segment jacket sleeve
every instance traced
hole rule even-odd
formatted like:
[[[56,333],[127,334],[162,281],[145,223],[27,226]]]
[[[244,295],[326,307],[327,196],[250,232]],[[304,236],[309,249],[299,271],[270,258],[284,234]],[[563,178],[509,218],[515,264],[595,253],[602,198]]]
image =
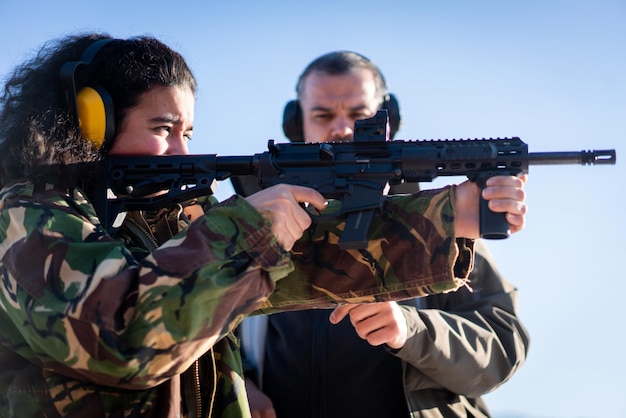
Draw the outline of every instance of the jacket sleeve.
[[[26,187],[16,196],[3,199],[1,203],[0,233],[2,237],[0,302],[1,344],[42,367],[74,378],[122,388],[139,389],[156,385],[187,369],[191,363],[237,325],[240,320],[272,292],[275,287],[268,273],[291,269],[289,257],[276,242],[266,221],[242,199],[235,198],[218,205],[179,234],[142,259],[134,257],[122,242],[113,239],[102,230],[91,206],[77,190],[72,196],[52,189],[33,193],[32,187]]]
[[[409,337],[404,347],[395,354],[406,362],[405,378],[408,389],[444,388],[452,392],[470,397],[477,397],[493,390],[508,380],[525,361],[530,341],[527,332],[516,313],[517,290],[499,274],[493,260],[479,239],[476,243],[475,266],[467,286],[453,293],[429,296],[417,301],[420,310],[414,306],[403,306],[409,329]]]
[[[367,248],[360,250],[340,250],[338,243],[344,223],[314,224],[296,244],[292,250],[293,272],[278,282],[275,291],[261,307],[259,312],[265,313],[312,308],[331,308],[343,303],[359,303],[407,299],[425,296],[429,294],[453,291],[464,285],[473,266],[473,240],[455,238],[453,203],[455,187],[446,187],[442,189],[422,191],[412,195],[394,196],[387,199],[381,212],[374,220],[369,230]]]

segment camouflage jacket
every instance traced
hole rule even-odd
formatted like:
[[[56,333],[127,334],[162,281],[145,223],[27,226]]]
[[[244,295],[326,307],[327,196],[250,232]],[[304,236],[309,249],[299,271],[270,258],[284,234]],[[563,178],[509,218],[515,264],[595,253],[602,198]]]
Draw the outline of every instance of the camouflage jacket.
[[[65,190],[52,185],[24,183],[0,191],[0,239],[0,417],[249,417],[237,343],[231,331],[250,313],[334,306],[340,303],[409,298],[457,289],[467,278],[473,262],[472,242],[454,238],[452,205],[453,188],[389,199],[370,230],[371,240],[365,250],[340,251],[336,244],[342,224],[319,225],[310,229],[289,254],[278,245],[266,220],[243,199],[236,196],[212,207],[206,214],[188,225],[181,208],[160,214],[142,225],[144,217],[130,216],[138,222],[114,239],[103,230],[90,202],[79,189]],[[203,403],[193,408],[194,399],[203,399]]]

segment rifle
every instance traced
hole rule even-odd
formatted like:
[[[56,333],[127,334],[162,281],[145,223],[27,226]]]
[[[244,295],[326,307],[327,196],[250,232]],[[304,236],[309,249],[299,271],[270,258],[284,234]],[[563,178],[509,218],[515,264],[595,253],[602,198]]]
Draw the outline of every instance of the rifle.
[[[466,176],[484,188],[487,178],[498,175],[520,175],[528,172],[529,165],[549,165],[572,164],[588,165],[617,163],[615,149],[594,151],[529,153],[527,144],[517,137],[497,139],[435,140],[389,140],[387,110],[380,110],[373,118],[355,121],[354,142],[307,143],[292,143],[276,144],[273,139],[268,141],[268,151],[250,156],[188,155],[172,156],[113,156],[103,159],[104,170],[94,203],[98,216],[106,229],[110,232],[122,224],[118,216],[128,211],[162,208],[213,193],[217,181],[222,181],[234,176],[254,176],[262,189],[281,183],[312,187],[327,198],[341,201],[341,209],[331,216],[345,216],[346,223],[339,244],[342,249],[357,249],[366,247],[368,229],[373,218],[382,207],[385,199],[384,192],[387,185],[432,181],[439,176]],[[510,229],[503,213],[495,213],[488,209],[486,200],[480,199],[480,225],[481,237],[489,239],[501,239],[510,236]],[[314,222],[323,220],[323,215],[312,215]],[[108,198],[104,191],[110,190],[116,195]]]

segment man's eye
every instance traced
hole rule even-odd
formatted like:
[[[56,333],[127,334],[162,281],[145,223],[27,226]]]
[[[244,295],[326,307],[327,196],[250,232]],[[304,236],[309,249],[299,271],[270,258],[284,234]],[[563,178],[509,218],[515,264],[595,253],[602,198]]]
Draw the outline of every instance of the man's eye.
[[[155,132],[156,131],[160,133],[164,132],[165,133],[169,134],[171,131],[171,126],[159,126],[155,128]]]
[[[190,134],[185,134],[184,137],[187,142],[192,140],[192,135]]]

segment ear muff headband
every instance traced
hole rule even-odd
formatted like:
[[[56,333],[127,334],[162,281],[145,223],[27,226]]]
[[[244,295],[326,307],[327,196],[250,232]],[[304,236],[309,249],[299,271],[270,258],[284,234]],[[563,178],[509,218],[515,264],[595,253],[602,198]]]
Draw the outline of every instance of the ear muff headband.
[[[286,137],[292,142],[304,142],[302,111],[298,101],[296,100],[291,100],[286,105],[283,112],[283,131]],[[394,137],[401,125],[401,118],[399,108],[399,102],[393,94],[387,94],[381,106],[382,109],[387,109],[389,118],[390,130],[390,140]]]
[[[108,38],[95,41],[85,50],[78,61],[68,62],[61,66],[60,77],[64,87],[65,97],[70,113],[79,126],[82,138],[91,142],[97,147],[107,149],[112,143],[115,132],[113,102],[109,93],[100,86],[94,85],[82,87],[77,91],[75,76],[76,71],[81,65],[90,65],[98,52],[106,45],[115,40]]]

